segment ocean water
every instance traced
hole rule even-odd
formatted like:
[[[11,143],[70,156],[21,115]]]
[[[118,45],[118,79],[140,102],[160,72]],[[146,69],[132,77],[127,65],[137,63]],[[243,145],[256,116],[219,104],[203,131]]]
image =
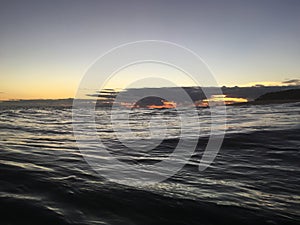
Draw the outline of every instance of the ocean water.
[[[154,117],[166,125],[165,140],[152,151],[131,151],[119,143],[109,121],[109,111],[105,109],[97,110],[97,131],[100,138],[104,141],[115,156],[128,162],[145,164],[156,162],[165,157],[173,151],[180,138],[198,138],[198,145],[192,157],[180,171],[168,179],[155,185],[138,185],[128,186],[112,182],[94,171],[84,159],[76,144],[72,124],[72,108],[68,106],[46,106],[2,105],[0,111],[0,225],[25,224],[66,224],[157,225],[232,224],[300,224],[300,153],[300,103],[290,103],[288,104],[227,107],[227,122],[224,142],[214,162],[205,171],[199,172],[198,167],[200,158],[207,141],[210,128],[210,109],[198,109],[200,124],[189,123],[190,133],[182,137],[180,131],[180,123],[174,110],[133,110],[131,117],[132,132],[137,139],[149,138],[149,130],[145,129],[149,124],[149,118]],[[194,135],[195,126],[201,126],[201,135]],[[120,120],[117,124],[121,129],[124,124]],[[163,126],[155,125],[158,131]]]

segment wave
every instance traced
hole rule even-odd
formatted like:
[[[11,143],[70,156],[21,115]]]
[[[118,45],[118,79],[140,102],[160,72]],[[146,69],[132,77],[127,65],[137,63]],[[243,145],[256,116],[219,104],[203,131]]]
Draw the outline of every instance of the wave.
[[[113,183],[105,179],[95,172],[85,161],[76,145],[72,131],[71,112],[69,108],[52,108],[34,109],[35,113],[23,108],[12,110],[2,110],[0,121],[0,207],[1,213],[0,224],[59,224],[74,224],[149,225],[157,224],[162,225],[268,224],[299,224],[299,199],[300,179],[299,175],[300,146],[299,105],[288,104],[285,109],[274,106],[267,108],[261,106],[237,107],[228,109],[228,124],[230,131],[226,135],[218,155],[209,168],[200,173],[198,167],[208,139],[206,134],[199,138],[197,147],[191,158],[179,172],[165,181],[155,185],[130,187]],[[152,165],[172,153],[180,138],[166,138],[156,148],[149,150],[132,151],[112,137],[110,128],[103,126],[98,135],[108,136],[103,140],[114,157],[125,158],[129,162],[147,165]],[[138,112],[141,117],[138,121],[143,121],[143,115],[151,116],[150,112]],[[204,109],[201,113],[207,115]]]

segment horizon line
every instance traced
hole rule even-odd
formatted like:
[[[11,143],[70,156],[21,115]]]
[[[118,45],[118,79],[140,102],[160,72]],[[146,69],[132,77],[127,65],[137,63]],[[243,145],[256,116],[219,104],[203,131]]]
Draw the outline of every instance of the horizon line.
[[[272,85],[268,86],[264,85],[261,85],[257,84],[259,85],[249,86],[226,86],[224,85],[220,87],[214,86],[206,86],[202,87],[198,86],[194,86],[170,87],[152,87],[132,88],[126,90],[135,89],[147,89],[154,88],[158,89],[163,88],[206,88],[263,88],[282,87],[296,87],[300,88],[300,85]],[[77,98],[74,96],[72,97],[52,98],[27,98],[5,99],[0,99],[0,103],[3,102],[9,102],[28,101],[54,101],[73,100]],[[91,100],[95,99],[96,96],[93,97],[95,98],[78,98],[78,100]],[[118,88],[114,89],[111,90],[118,90]],[[108,89],[103,89],[106,90]],[[91,97],[93,96],[88,96]]]

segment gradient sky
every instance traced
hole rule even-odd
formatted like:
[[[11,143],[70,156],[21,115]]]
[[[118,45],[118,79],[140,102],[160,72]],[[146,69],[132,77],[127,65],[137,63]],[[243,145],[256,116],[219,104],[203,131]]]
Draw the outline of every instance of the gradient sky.
[[[200,55],[213,71],[219,84],[231,86],[266,81],[276,82],[300,77],[300,0],[265,0],[237,1],[225,0],[215,1],[211,0],[203,1],[141,1],[63,0],[54,0],[48,1],[34,0],[19,1],[9,0],[5,1],[0,0],[0,72],[1,76],[0,91],[0,99],[59,98],[73,97],[80,80],[88,66],[100,55],[116,46],[129,42],[147,39],[156,39],[170,41],[185,46]]]

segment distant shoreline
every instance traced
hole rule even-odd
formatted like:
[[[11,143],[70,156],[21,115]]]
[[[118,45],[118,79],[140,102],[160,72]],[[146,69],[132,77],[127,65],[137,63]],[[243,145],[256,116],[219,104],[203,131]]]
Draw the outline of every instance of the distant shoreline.
[[[257,105],[274,104],[278,104],[291,103],[300,102],[300,89],[290,89],[292,90],[287,90],[275,92],[270,92],[263,95],[259,97],[253,101],[241,103],[236,103],[231,105]]]

